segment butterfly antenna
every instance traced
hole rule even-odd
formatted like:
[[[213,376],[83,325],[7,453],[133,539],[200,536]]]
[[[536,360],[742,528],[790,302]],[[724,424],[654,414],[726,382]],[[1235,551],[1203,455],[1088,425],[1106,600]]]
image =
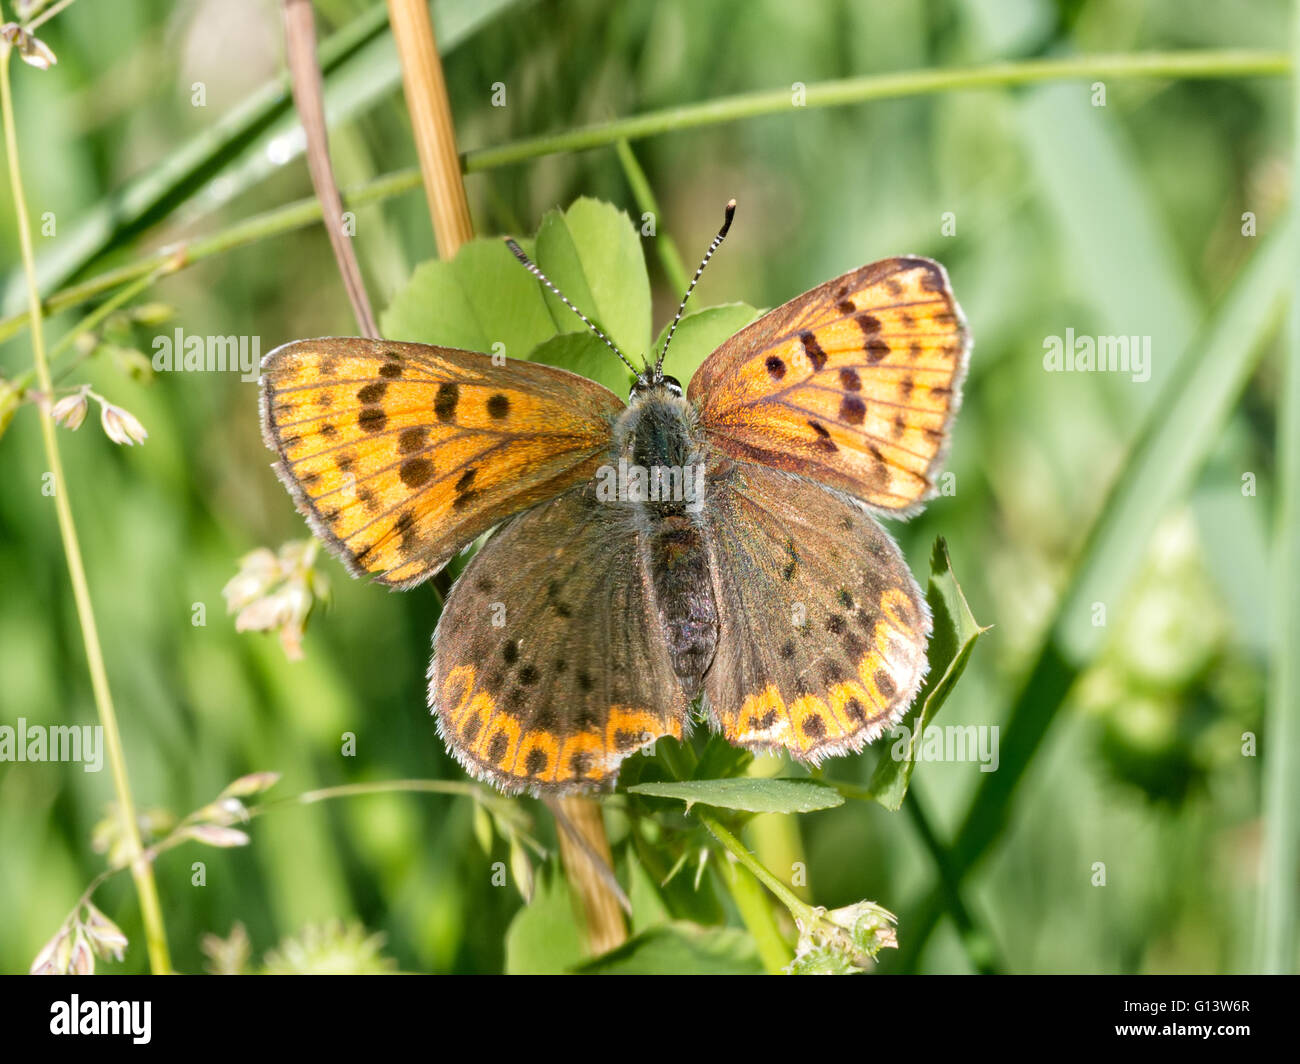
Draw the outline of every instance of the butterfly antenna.
[[[688,301],[695,287],[711,258],[725,238],[733,221],[737,201],[733,199],[726,204],[724,223],[710,245],[689,285],[676,314],[655,365],[653,375],[656,380],[662,377],[661,369],[669,346]]]
[[[601,341],[605,343],[639,379],[643,374],[624,355],[621,351],[605,334],[597,325],[580,310],[549,280],[512,238],[505,238],[505,243],[522,265],[562,301]]]

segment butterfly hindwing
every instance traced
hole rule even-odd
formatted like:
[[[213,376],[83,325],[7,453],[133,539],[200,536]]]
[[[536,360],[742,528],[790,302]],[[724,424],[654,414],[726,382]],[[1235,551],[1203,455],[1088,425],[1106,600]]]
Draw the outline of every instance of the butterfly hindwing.
[[[451,753],[473,774],[511,792],[527,789],[539,794],[598,788],[614,782],[621,760],[663,735],[682,736],[689,704],[679,689],[651,603],[634,526],[622,508],[597,501],[589,483],[518,516],[496,533],[474,557],[453,587],[440,618],[430,672],[429,701]]]
[[[947,448],[950,425],[959,404],[970,344],[962,315],[941,265],[921,257],[900,257],[873,263],[819,286],[767,314],[733,336],[707,358],[690,382],[688,395],[701,404],[702,421],[713,445],[732,457],[801,473],[847,492],[880,510],[908,513],[931,494]]]
[[[746,463],[734,463],[719,471],[709,487],[711,556],[720,627],[715,657],[704,682],[712,722],[730,742],[751,748],[786,748],[794,757],[816,763],[825,757],[859,750],[900,719],[918,691],[927,667],[925,650],[931,624],[927,605],[896,545],[860,504],[795,475]]]
[[[354,338],[331,338],[290,342],[267,355],[262,364],[262,417],[266,444],[280,456],[275,468],[316,531],[353,572],[395,587],[410,587],[437,572],[458,550],[501,520],[590,477],[610,441],[612,421],[624,404],[607,389],[575,374],[539,363],[504,360],[499,365],[488,355],[426,345]]]

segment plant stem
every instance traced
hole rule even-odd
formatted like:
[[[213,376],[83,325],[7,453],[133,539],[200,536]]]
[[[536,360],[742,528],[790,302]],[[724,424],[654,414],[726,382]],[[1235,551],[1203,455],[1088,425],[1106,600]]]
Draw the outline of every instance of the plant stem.
[[[64,284],[110,248],[121,245],[188,198],[232,164],[292,106],[288,75],[276,76],[206,126],[204,130],[168,153],[160,162],[88,212],[60,238],[58,245],[42,256],[38,277],[46,287]],[[319,52],[320,65],[326,75],[342,65],[385,30],[387,22],[384,6],[377,4],[367,8],[323,42]]]
[[[32,32],[40,26],[55,16],[71,4],[74,0],[58,0],[58,2],[51,6],[29,22],[24,27],[28,32]]]
[[[972,88],[1002,87],[1089,76],[1210,78],[1285,74],[1291,67],[1288,53],[1260,50],[1199,51],[1084,57],[933,71],[906,72],[809,85],[806,106],[822,107]],[[464,172],[479,172],[559,152],[585,150],[661,133],[793,110],[789,91],[783,90],[738,95],[695,105],[652,112],[559,134],[530,138],[463,154],[461,161]],[[180,249],[185,255],[177,267],[316,223],[322,216],[319,202],[312,197],[269,211],[204,238],[171,247],[136,263],[114,269],[53,293],[42,306],[49,315],[147,273]],[[345,206],[366,206],[420,186],[420,171],[412,168],[393,172],[344,193]],[[0,342],[16,334],[29,318],[25,311],[0,320]],[[322,58],[336,38],[332,38],[321,48]]]
[[[791,889],[806,901],[810,901],[814,893],[808,878],[808,863],[802,840],[800,817],[778,813],[761,813],[752,817],[745,825],[743,839],[749,843],[756,858],[768,868],[790,869],[792,876],[796,867],[802,868],[801,883],[791,883]],[[785,768],[783,761],[775,756],[755,756],[746,769],[745,775],[752,778],[771,778],[781,774]]]
[[[924,807],[917,789],[917,783],[913,781],[908,791],[904,805],[923,844],[929,852],[937,870],[948,911],[957,927],[969,960],[974,968],[982,974],[995,974],[1004,968],[997,956],[992,937],[988,930],[971,915],[962,895],[960,878],[954,870],[949,850],[940,840]],[[846,798],[864,801],[876,801],[876,796],[870,787],[835,780],[829,782]]]
[[[962,897],[961,879],[954,871],[948,847],[940,840],[913,779],[903,806],[935,865],[945,897],[945,902],[961,937],[972,966],[982,974],[994,974],[1003,968],[997,957],[991,933],[975,920]],[[836,779],[831,781],[833,787],[848,799],[860,801],[876,801],[876,795],[870,788]]]
[[[43,301],[42,310],[47,316],[86,301],[104,292],[157,270],[167,273],[174,272],[226,251],[233,250],[319,222],[323,217],[320,202],[312,196],[254,216],[209,236],[170,245],[133,263],[118,267],[56,292]],[[348,207],[365,206],[418,187],[421,179],[417,170],[407,169],[380,177],[343,194],[344,205]],[[29,319],[29,313],[24,311],[0,320],[0,343],[16,334]]]
[[[702,811],[697,807],[692,812],[706,828],[744,867],[785,905],[800,926],[805,927],[818,918],[814,908],[795,895],[793,891],[756,859],[736,836],[726,828],[711,814]]]
[[[655,227],[655,247],[662,266],[674,290],[680,294],[686,291],[690,277],[676,245],[663,224],[662,213],[644,172],[626,139],[620,139],[616,146],[619,159],[638,207],[643,214],[648,213],[652,216]]]
[[[328,134],[324,110],[322,77],[318,61],[313,7],[310,0],[283,0],[287,59],[292,81],[294,102],[306,139],[306,155],[312,184],[321,205],[325,226],[342,280],[362,337],[377,338],[379,334],[370,302],[351,240],[344,228],[343,210],[330,156]]]
[[[998,958],[991,936],[985,928],[974,920],[962,896],[961,885],[953,871],[947,848],[941,843],[925,810],[914,782],[903,805],[935,862],[946,897],[948,910],[956,926],[969,960],[979,974],[997,974],[1004,969]]]
[[[97,328],[107,317],[155,283],[164,271],[160,268],[120,290],[71,328],[49,350],[47,360],[52,369],[59,363],[60,356],[68,350],[78,337]],[[21,392],[31,387],[36,378],[36,370],[34,366],[12,380],[12,384]],[[84,359],[75,359],[62,369],[56,379],[62,379]]]
[[[44,447],[54,482],[56,512],[78,614],[97,710],[104,732],[127,855],[139,900],[151,967],[156,974],[170,974],[171,965],[160,903],[151,864],[141,859],[142,845],[119,731],[58,446],[54,422],[47,406],[40,418]],[[35,371],[41,389],[47,396],[52,394],[52,382],[45,349],[35,264],[19,158],[10,79],[11,46],[0,47],[0,96],[10,183],[28,292]]]
[[[404,88],[440,258],[449,259],[473,234],[443,70],[425,0],[388,0],[390,19],[402,66]],[[620,895],[612,869],[612,856],[599,803],[592,799],[574,794],[546,800],[556,820],[563,867],[582,912],[586,948],[591,955],[605,952],[624,942],[627,936]]]
[[[722,871],[722,875],[742,920],[754,939],[765,970],[770,974],[780,974],[791,961],[792,951],[776,924],[769,898],[753,875],[729,861]]]
[[[94,330],[114,312],[151,287],[166,271],[163,266],[133,283],[121,289],[78,322],[62,336],[49,350],[49,359],[52,366],[57,363],[61,355],[69,349],[78,337]]]
[[[404,89],[440,258],[451,258],[458,248],[473,237],[473,230],[456,147],[453,121],[441,62],[426,0],[388,0],[390,20],[402,67]]]
[[[772,114],[960,90],[1006,87],[1080,78],[1212,78],[1287,74],[1291,68],[1291,57],[1286,51],[1234,49],[1079,56],[1038,60],[1002,62],[978,66],[896,72],[809,84],[804,88],[802,105],[795,102],[793,89],[762,90],[626,117],[558,133],[532,137],[497,147],[468,152],[464,160],[467,173],[518,163],[549,154],[586,150],[630,140]]]
[[[618,884],[612,870],[612,854],[599,801],[580,795],[567,795],[544,800],[555,819],[562,865],[576,903],[582,924],[582,935],[588,955],[598,955],[620,946],[627,938],[624,904],[630,913],[630,905]]]
[[[287,803],[302,804],[312,804],[323,800],[386,793],[404,792],[433,793],[479,799],[489,794],[484,787],[464,781],[417,779],[401,779],[347,784],[318,789],[279,799],[263,804],[270,806]]]
[[[1263,834],[1255,970],[1275,975],[1295,970],[1297,923],[1297,876],[1300,871],[1300,809],[1300,719],[1300,599],[1295,592],[1300,577],[1300,236],[1300,227],[1291,236],[1289,335],[1286,352],[1277,429],[1278,481],[1279,497],[1274,540],[1275,595],[1270,687],[1264,735],[1263,788]],[[1292,204],[1300,201],[1300,78],[1292,76]],[[1300,56],[1300,1],[1293,8],[1293,47]]]

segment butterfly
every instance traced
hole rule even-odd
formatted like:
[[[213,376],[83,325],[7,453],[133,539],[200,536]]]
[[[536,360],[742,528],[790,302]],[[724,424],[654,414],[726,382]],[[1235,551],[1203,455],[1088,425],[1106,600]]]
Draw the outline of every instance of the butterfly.
[[[664,355],[697,281],[731,225],[735,201],[688,288],[657,359],[640,370],[508,240],[518,259],[622,358],[635,377],[627,403],[599,384],[559,368],[437,346],[352,337],[295,341],[268,353],[261,366],[263,429],[277,472],[312,528],[353,573],[399,589],[421,583],[494,528],[453,585],[438,621],[428,679],[428,701],[449,751],[472,774],[510,793],[552,794],[610,787],[624,758],[666,736],[681,739],[692,728],[694,705],[733,745],[782,751],[809,763],[862,748],[900,719],[922,686],[931,621],[927,605],[897,546],[873,516],[909,516],[935,491],[969,359],[970,337],[942,265],[922,257],[887,258],[840,276],[759,317],[708,355],[686,388],[662,371]]]

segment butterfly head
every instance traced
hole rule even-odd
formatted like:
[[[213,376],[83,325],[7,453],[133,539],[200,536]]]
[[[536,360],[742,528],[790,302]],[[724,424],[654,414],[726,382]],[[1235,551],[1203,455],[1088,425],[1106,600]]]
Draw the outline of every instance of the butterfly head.
[[[676,378],[660,373],[656,374],[649,369],[644,373],[640,374],[632,386],[629,397],[629,401],[635,401],[648,396],[658,390],[663,390],[673,397],[680,398],[683,394],[682,384]]]

